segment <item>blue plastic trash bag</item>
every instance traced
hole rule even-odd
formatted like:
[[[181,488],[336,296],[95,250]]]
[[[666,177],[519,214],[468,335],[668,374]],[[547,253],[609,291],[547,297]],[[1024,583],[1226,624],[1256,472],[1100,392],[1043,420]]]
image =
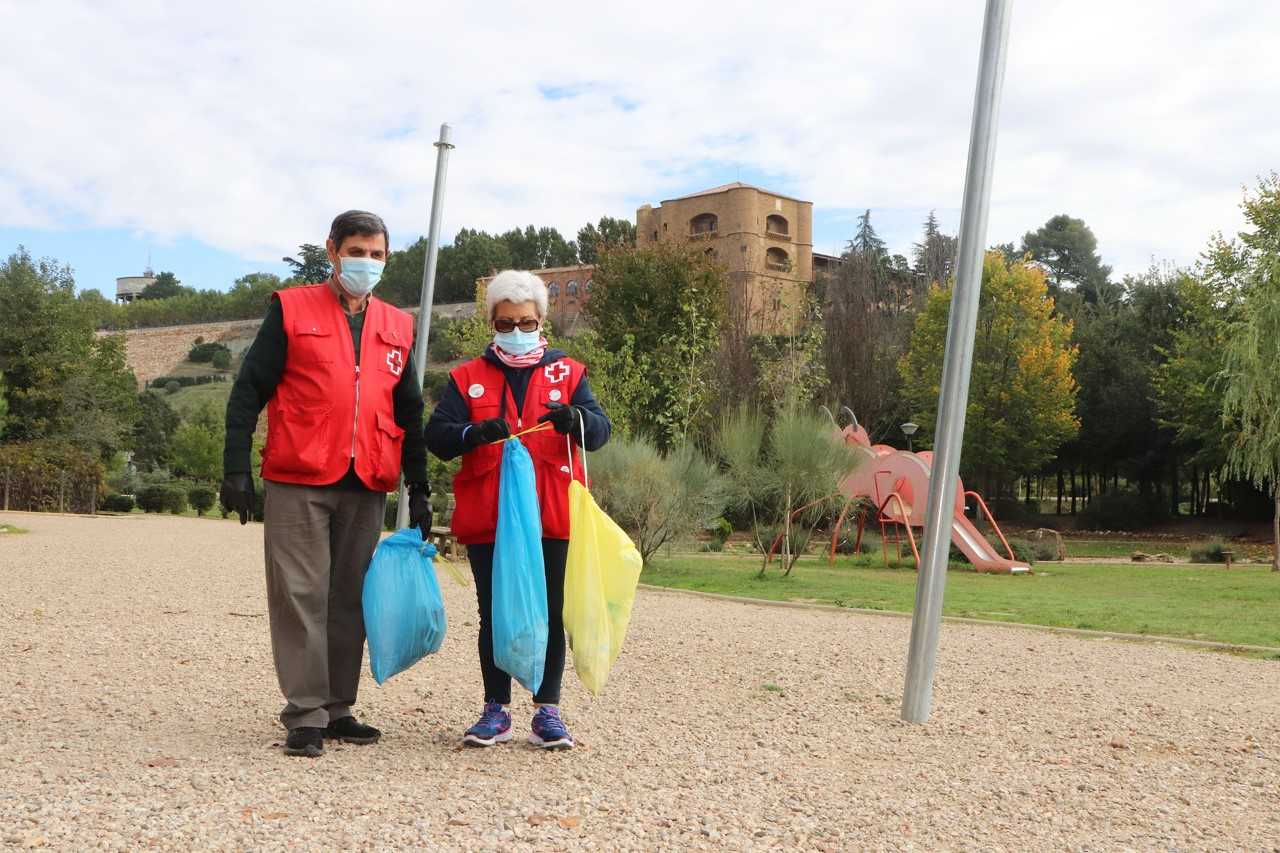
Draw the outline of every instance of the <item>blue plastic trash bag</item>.
[[[548,614],[541,520],[532,459],[521,441],[515,439],[504,442],[500,476],[498,515],[492,573],[492,626],[494,659],[497,666],[518,680],[526,689],[536,693],[543,679],[548,633]]]
[[[372,675],[377,683],[381,684],[440,648],[446,632],[446,615],[432,560],[437,552],[435,546],[424,541],[418,527],[409,527],[398,531],[378,545],[364,580],[362,602]]]

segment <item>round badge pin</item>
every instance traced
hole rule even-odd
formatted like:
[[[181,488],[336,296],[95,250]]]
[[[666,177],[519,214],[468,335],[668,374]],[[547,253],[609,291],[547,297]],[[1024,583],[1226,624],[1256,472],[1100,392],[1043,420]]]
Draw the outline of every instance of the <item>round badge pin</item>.
[[[485,387],[481,384],[477,383],[470,386],[468,393],[471,398],[477,399],[483,396],[485,392]]]
[[[558,401],[562,398],[562,393],[559,389],[554,389],[549,392],[548,396],[551,401]]]

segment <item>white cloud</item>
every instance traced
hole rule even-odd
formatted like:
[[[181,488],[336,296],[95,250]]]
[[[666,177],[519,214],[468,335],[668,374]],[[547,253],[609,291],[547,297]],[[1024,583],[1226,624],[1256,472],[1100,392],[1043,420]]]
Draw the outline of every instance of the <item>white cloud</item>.
[[[779,189],[813,199],[818,220],[846,217],[854,209],[955,211],[961,194],[982,3],[924,3],[562,4],[271,3],[178,4],[19,2],[0,8],[0,29],[14,34],[0,60],[8,116],[0,140],[0,226],[127,227],[168,239],[185,235],[253,259],[276,260],[300,241],[320,238],[335,211],[358,205],[385,213],[397,244],[426,230],[438,123],[450,121],[458,147],[451,159],[444,231],[551,223],[568,233],[604,213],[631,216],[636,205],[692,189],[736,166],[778,177]],[[1265,40],[1280,29],[1280,11],[1268,4],[1064,2],[1021,2],[1015,7],[991,219],[991,241],[1014,238],[1058,212],[1081,216],[1093,227],[1105,259],[1122,271],[1140,270],[1151,256],[1187,263],[1214,229],[1235,230],[1240,186],[1280,164],[1280,61]]]

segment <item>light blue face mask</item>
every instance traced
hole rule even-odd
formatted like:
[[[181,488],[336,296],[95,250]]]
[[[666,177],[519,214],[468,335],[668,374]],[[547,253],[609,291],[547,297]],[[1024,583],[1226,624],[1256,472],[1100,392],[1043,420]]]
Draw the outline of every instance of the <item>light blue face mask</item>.
[[[379,281],[385,265],[382,261],[364,257],[341,257],[338,277],[345,290],[351,295],[358,298],[366,296],[372,291]]]
[[[537,347],[541,338],[541,331],[523,332],[517,328],[509,332],[494,332],[494,344],[505,352],[512,355],[524,355]]]

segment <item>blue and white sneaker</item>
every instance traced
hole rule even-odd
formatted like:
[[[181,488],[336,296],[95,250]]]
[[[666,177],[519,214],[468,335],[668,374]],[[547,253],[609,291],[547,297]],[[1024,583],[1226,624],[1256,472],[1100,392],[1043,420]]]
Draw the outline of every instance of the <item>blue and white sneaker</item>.
[[[491,702],[485,704],[483,712],[477,723],[467,730],[463,738],[464,745],[482,747],[488,747],[512,739],[511,724],[511,716],[500,703]]]
[[[532,721],[532,731],[529,737],[528,742],[542,749],[570,749],[574,747],[574,742],[567,729],[560,715],[558,707],[552,706],[541,706],[535,714]]]

